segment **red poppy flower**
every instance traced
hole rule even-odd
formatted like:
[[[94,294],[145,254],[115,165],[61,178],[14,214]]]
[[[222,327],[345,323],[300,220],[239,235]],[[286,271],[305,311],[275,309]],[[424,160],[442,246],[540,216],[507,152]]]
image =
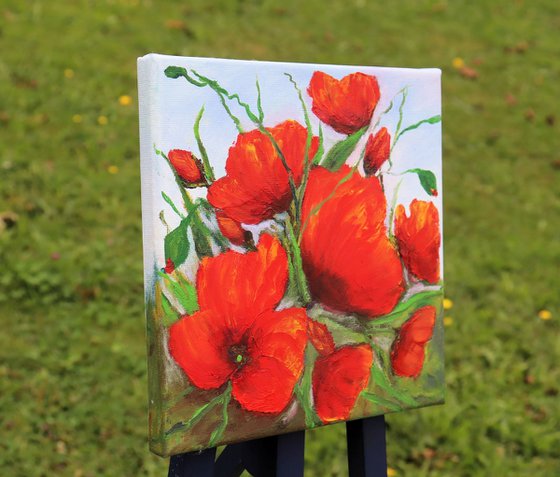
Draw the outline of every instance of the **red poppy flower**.
[[[380,98],[380,91],[376,77],[359,73],[349,74],[340,80],[336,79],[325,73],[317,71],[312,76],[307,92],[313,100],[312,110],[319,119],[333,128],[337,132],[349,135],[368,125],[371,120],[374,110]]]
[[[206,180],[203,171],[203,163],[189,151],[178,149],[169,150],[168,157],[171,164],[186,187],[195,187],[206,184]]]
[[[368,385],[373,358],[373,354],[370,346],[366,344],[342,347],[330,354],[316,359],[312,375],[312,383],[315,409],[320,419],[324,423],[348,419],[351,412],[359,395]]]
[[[320,167],[313,169],[310,174],[302,209],[303,228],[301,246],[303,265],[312,296],[323,304],[341,312],[357,313],[372,317],[386,314],[392,310],[404,291],[403,270],[397,251],[388,238],[385,224],[386,200],[379,181],[376,177],[364,178],[345,165],[335,173]]]
[[[390,155],[391,137],[386,128],[382,127],[375,135],[370,135],[366,144],[364,159],[364,170],[367,175],[373,174],[379,170],[384,163],[384,162],[388,160]]]
[[[292,398],[293,389],[303,370],[304,351],[307,340],[307,318],[304,308],[290,308],[279,311],[274,311],[285,293],[288,277],[287,255],[278,240],[269,235],[262,235],[256,251],[243,254],[233,251],[228,251],[215,257],[208,257],[202,260],[197,276],[197,290],[200,309],[190,316],[184,316],[170,327],[169,348],[171,355],[195,386],[202,389],[218,389],[229,380],[232,384],[232,395],[243,408],[249,411],[268,413],[280,413]]]
[[[414,199],[410,205],[410,216],[407,216],[403,204],[397,207],[395,213],[395,235],[404,264],[410,273],[421,280],[434,284],[438,282],[440,277],[440,263],[439,252],[441,241],[438,210],[433,203]]]
[[[269,137],[257,129],[239,135],[235,144],[230,148],[226,164],[226,176],[214,182],[208,190],[208,200],[215,207],[224,211],[227,216],[241,223],[255,224],[271,218],[276,214],[287,210],[293,198],[289,183],[289,176]],[[302,178],[307,137],[307,130],[296,121],[288,120],[268,130],[279,146],[292,173],[294,184],[298,186]],[[309,152],[309,160],[313,158],[318,148],[318,137],[313,137]]]
[[[332,336],[326,325],[311,319],[308,319],[308,334],[311,342],[320,355],[327,355],[333,353],[335,349],[335,344]]]
[[[412,316],[401,328],[398,337],[394,343],[391,354],[391,359],[393,370],[397,376],[416,378],[420,373],[423,366],[425,355],[425,345],[431,339],[436,319],[436,309],[432,306],[426,306],[417,310]]]
[[[230,240],[233,244],[241,246],[247,243],[251,238],[251,233],[248,231],[242,228],[240,223],[232,219],[226,215],[223,211],[217,210],[216,213],[217,222],[220,230],[225,237]]]

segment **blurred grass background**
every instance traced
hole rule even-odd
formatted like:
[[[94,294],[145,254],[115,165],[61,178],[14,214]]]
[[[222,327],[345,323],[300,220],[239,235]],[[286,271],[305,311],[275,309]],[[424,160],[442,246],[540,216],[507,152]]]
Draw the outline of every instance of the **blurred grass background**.
[[[455,303],[446,316],[447,405],[389,416],[388,453],[392,476],[560,476],[560,145],[558,99],[560,79],[560,5],[556,0],[430,1],[369,2],[365,1],[215,1],[81,0],[60,2],[3,0],[0,6],[0,437],[0,476],[164,476],[167,462],[148,453],[146,441],[146,371],[143,299],[136,81],[136,57],[151,52],[185,55],[309,62],[443,68],[446,296]],[[344,425],[337,425],[307,433],[306,476],[346,476]]]

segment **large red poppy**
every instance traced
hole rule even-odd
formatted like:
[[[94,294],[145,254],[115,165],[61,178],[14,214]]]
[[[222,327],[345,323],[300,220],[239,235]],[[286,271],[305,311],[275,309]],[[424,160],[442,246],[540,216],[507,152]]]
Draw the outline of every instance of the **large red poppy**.
[[[425,355],[425,348],[426,344],[432,337],[434,327],[436,319],[436,309],[432,306],[424,306],[416,311],[412,316],[401,328],[398,336],[393,345],[391,356],[391,361],[394,373],[398,376],[416,378],[420,373],[423,367]]]
[[[441,239],[438,210],[433,203],[414,199],[410,205],[410,216],[407,216],[403,204],[397,207],[395,213],[395,235],[404,264],[410,273],[421,280],[434,284],[438,282],[440,277],[440,263],[439,252]]]
[[[269,137],[259,130],[253,130],[239,135],[235,144],[230,148],[226,164],[226,176],[214,182],[208,190],[208,200],[215,207],[224,211],[227,216],[241,223],[255,224],[271,218],[276,214],[287,210],[293,198],[289,183],[288,173]],[[307,130],[295,120],[288,120],[268,130],[277,143],[293,176],[293,180],[296,186],[300,184],[303,172],[307,135]],[[318,137],[312,137],[308,158],[311,160],[318,150]]]
[[[366,126],[370,123],[374,110],[380,98],[380,91],[376,77],[359,73],[350,74],[339,80],[323,72],[315,71],[312,77],[307,91],[313,100],[312,110],[319,119],[330,126],[336,131],[343,134],[351,134]]]
[[[312,382],[315,409],[321,421],[325,423],[347,419],[351,412],[359,395],[368,385],[373,358],[373,354],[370,346],[366,344],[342,346],[331,354],[317,358],[313,369]]]
[[[303,370],[304,351],[307,340],[307,317],[304,309],[294,308],[274,311],[285,292],[288,276],[287,256],[279,241],[269,235],[262,235],[256,251],[243,254],[233,251],[228,251],[215,257],[206,257],[201,263],[197,276],[197,288],[200,310],[191,315],[183,317],[170,328],[169,349],[172,356],[195,386],[202,389],[217,389],[231,379],[232,395],[245,410],[266,413],[280,413],[292,398],[293,389]]]
[[[403,270],[397,251],[388,238],[385,222],[386,212],[386,199],[377,177],[364,178],[344,165],[335,173],[320,167],[313,169],[310,174],[302,209],[303,228],[301,246],[303,265],[312,296],[323,304],[337,311],[362,314],[371,317],[386,314],[393,309],[404,291]]]

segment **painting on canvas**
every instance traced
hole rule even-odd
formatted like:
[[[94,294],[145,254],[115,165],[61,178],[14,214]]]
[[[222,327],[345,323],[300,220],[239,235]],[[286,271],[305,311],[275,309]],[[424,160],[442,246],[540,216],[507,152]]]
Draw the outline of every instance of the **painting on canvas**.
[[[139,80],[144,247],[148,336],[151,450],[163,456],[443,402],[441,137],[440,70],[276,63],[147,55],[139,60]]]

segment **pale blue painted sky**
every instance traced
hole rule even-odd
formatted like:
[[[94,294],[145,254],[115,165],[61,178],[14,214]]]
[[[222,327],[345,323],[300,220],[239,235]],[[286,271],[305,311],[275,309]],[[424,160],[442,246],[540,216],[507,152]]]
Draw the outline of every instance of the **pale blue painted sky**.
[[[289,118],[305,123],[296,91],[284,73],[290,73],[304,93],[304,98],[310,111],[312,103],[305,90],[314,71],[320,70],[338,78],[357,71],[376,76],[380,86],[381,98],[374,114],[372,126],[401,88],[408,86],[409,92],[404,108],[403,128],[418,121],[441,113],[440,71],[436,69],[417,69],[351,66],[319,65],[229,60],[150,55],[154,78],[151,86],[152,139],[158,148],[167,151],[176,148],[191,150],[199,155],[192,128],[197,114],[203,105],[205,109],[200,131],[212,164],[218,177],[223,175],[228,149],[236,140],[237,130],[223,109],[215,92],[208,88],[198,88],[183,79],[169,79],[163,74],[166,66],[175,65],[194,69],[203,75],[216,80],[231,93],[236,93],[255,110],[257,94],[255,84],[257,77],[260,84],[266,126],[273,126]],[[421,188],[415,174],[407,174],[399,191],[398,202],[407,205],[414,197],[433,201],[441,211],[441,124],[423,126],[402,136],[392,154],[393,172],[397,173],[412,168],[429,169],[436,174],[440,196],[430,199]],[[167,165],[153,154],[152,160],[157,161],[155,187],[165,190],[176,203],[180,203],[180,197]],[[178,225],[178,219],[158,193],[154,193],[154,210],[163,210],[170,226]],[[163,237],[166,229],[158,221],[154,229],[155,241],[162,244],[152,255],[159,264],[163,263]],[[395,129],[400,101],[399,96],[391,112],[382,117],[380,127],[386,126],[391,134]],[[325,148],[345,137],[324,125]],[[241,108],[231,102],[230,108],[240,119],[246,131],[254,128]],[[385,185],[389,203],[399,177],[386,176]],[[311,113],[314,131],[317,135],[319,120]],[[205,189],[198,189],[198,194],[205,195]],[[349,163],[356,160],[355,156],[349,159]]]

